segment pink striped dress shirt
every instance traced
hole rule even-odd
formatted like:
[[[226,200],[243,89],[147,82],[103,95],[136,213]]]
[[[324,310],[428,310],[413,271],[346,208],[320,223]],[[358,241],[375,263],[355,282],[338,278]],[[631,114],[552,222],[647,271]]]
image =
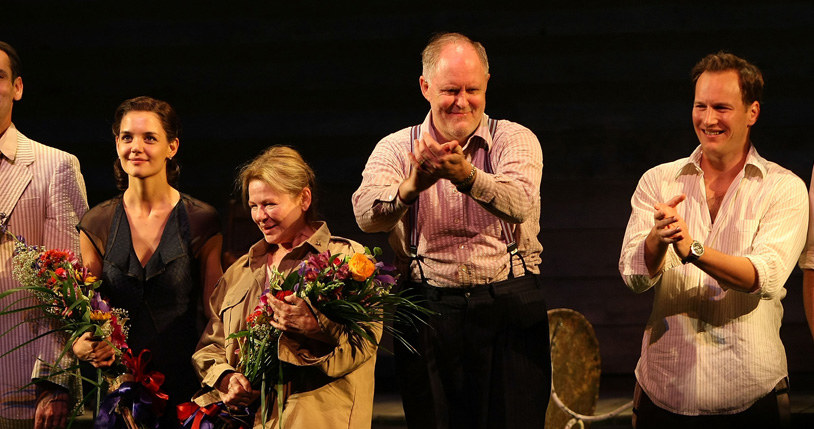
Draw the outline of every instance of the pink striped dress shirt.
[[[789,171],[760,157],[754,147],[750,149],[745,166],[725,194],[715,222],[711,222],[705,195],[703,173],[700,167],[701,151],[699,146],[690,157],[655,167],[643,175],[631,200],[632,212],[625,235],[619,266],[624,281],[635,292],[654,289],[654,305],[645,329],[636,376],[643,389],[656,405],[671,412],[687,415],[730,414],[742,411],[773,389],[787,374],[786,354],[779,333],[783,311],[781,300],[786,294],[785,283],[803,247],[808,219],[808,206],[805,186],[799,178]],[[692,264],[683,265],[671,246],[661,272],[651,279],[644,261],[644,241],[653,225],[654,204],[666,201],[682,192],[688,197],[676,208],[686,222],[691,236],[705,245],[729,255],[744,256],[753,263],[759,278],[759,288],[751,294],[723,288],[717,281]]]
[[[479,170],[468,195],[460,193],[449,180],[441,180],[420,194],[417,253],[421,256],[423,272],[431,284],[442,287],[459,287],[504,280],[510,269],[506,243],[501,240],[500,218],[510,223],[514,237],[529,269],[537,274],[542,246],[538,240],[540,208],[540,187],[543,162],[540,144],[533,132],[518,124],[504,120],[499,120],[493,139],[487,127],[488,116],[484,115],[478,128],[462,148],[470,162],[480,146],[488,147],[493,175]],[[418,266],[409,260],[409,206],[398,199],[398,187],[409,174],[410,128],[405,128],[384,138],[377,144],[364,169],[362,183],[352,198],[355,216],[361,229],[366,232],[390,232],[389,241],[395,251],[401,272],[410,272],[413,280],[420,280]],[[421,133],[427,132],[437,140],[429,113],[421,126]],[[515,256],[513,270],[516,275],[523,275],[522,265]]]
[[[42,145],[27,138],[12,125],[0,138],[0,211],[10,216],[8,223],[10,232],[24,236],[29,244],[38,244],[49,248],[68,249],[78,253],[78,234],[75,227],[88,206],[84,183],[77,158],[65,152]],[[20,389],[32,381],[32,377],[48,375],[49,369],[43,362],[53,363],[62,350],[65,340],[54,335],[48,335],[0,358],[0,421],[4,427],[33,427],[33,423],[21,422],[25,419],[33,419],[36,391],[32,386]],[[0,337],[0,353],[5,353],[49,328],[41,324],[23,321],[27,317],[38,317],[32,312],[25,312],[0,317],[0,332],[11,330]],[[13,241],[4,235],[0,240],[0,290],[4,291],[20,286],[12,277],[12,263]],[[76,392],[78,380],[67,373],[51,380]],[[24,296],[18,293],[0,301],[0,308],[4,308]],[[34,303],[33,297],[13,305],[26,306]],[[17,425],[8,420],[21,421]],[[63,364],[71,363],[68,358]]]

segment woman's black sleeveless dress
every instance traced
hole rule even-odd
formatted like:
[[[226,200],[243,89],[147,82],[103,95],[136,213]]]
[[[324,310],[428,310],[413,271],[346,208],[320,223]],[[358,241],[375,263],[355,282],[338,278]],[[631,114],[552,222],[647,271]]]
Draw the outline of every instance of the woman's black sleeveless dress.
[[[162,389],[170,396],[160,427],[178,427],[175,406],[190,399],[200,383],[189,360],[205,326],[203,311],[200,251],[206,240],[221,232],[217,212],[209,205],[182,194],[182,198],[172,211],[166,224],[156,251],[143,267],[133,248],[129,223],[120,197],[109,200],[93,208],[82,218],[78,229],[88,235],[103,260],[103,268],[101,294],[115,307],[126,309],[130,317],[127,343],[136,357],[144,348],[151,351],[152,359],[148,368],[162,373],[166,376]]]

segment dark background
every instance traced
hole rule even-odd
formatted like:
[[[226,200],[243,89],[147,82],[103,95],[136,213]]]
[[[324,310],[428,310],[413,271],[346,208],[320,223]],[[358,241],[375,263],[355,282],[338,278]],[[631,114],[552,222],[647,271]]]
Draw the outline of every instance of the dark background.
[[[78,155],[92,206],[116,194],[111,166],[116,154],[110,128],[113,109],[126,98],[147,94],[171,102],[184,123],[178,160],[182,165],[181,190],[216,206],[227,223],[235,169],[271,144],[293,144],[315,168],[320,186],[321,212],[335,234],[386,247],[384,236],[362,234],[353,220],[350,198],[360,181],[362,168],[375,143],[386,134],[422,121],[429,108],[419,91],[420,52],[433,31],[460,31],[485,44],[491,64],[487,114],[527,125],[540,139],[544,155],[541,238],[550,307],[570,307],[582,312],[595,325],[606,374],[633,372],[653,293],[633,294],[623,285],[617,270],[619,251],[629,212],[629,199],[641,174],[654,165],[686,156],[698,145],[690,123],[692,89],[688,71],[705,54],[724,49],[747,58],[763,70],[767,83],[762,111],[752,137],[763,156],[793,170],[808,183],[814,156],[809,129],[814,118],[814,48],[814,5],[809,1],[666,2],[646,1],[564,1],[470,3],[378,1],[348,2],[208,2],[0,1],[0,39],[17,47],[24,63],[25,96],[14,108],[14,124],[29,137]],[[783,334],[792,373],[814,373],[814,343],[804,321],[799,269],[788,281]],[[227,243],[235,237],[227,230]]]

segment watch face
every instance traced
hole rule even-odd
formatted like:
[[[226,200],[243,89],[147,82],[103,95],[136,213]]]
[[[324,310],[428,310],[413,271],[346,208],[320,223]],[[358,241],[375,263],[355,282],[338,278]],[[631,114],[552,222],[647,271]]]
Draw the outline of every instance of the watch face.
[[[702,244],[698,241],[694,241],[691,245],[691,253],[696,256],[696,258],[701,256],[704,252],[704,248]]]

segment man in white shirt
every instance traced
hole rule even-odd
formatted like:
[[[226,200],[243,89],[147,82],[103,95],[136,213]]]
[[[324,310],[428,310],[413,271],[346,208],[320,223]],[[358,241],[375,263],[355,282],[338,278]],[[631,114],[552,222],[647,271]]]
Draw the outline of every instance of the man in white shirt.
[[[655,167],[643,175],[632,198],[632,209],[618,266],[627,285],[637,293],[654,288],[654,306],[643,337],[640,359],[636,368],[637,381],[633,423],[637,428],[744,427],[774,428],[788,425],[787,367],[784,347],[778,335],[783,312],[780,300],[786,295],[785,283],[804,245],[808,220],[808,208],[805,185],[795,174],[759,156],[748,136],[760,113],[763,79],[759,68],[736,56],[721,52],[704,57],[691,71],[695,87],[692,120],[700,145],[689,157]]]
[[[16,129],[12,121],[12,105],[21,99],[23,90],[19,56],[9,44],[0,41],[0,223],[13,234],[23,236],[29,244],[41,245],[51,249],[65,249],[73,251],[78,255],[78,234],[75,227],[87,208],[87,197],[77,158],[67,153],[41,144],[29,139]],[[70,409],[69,390],[78,393],[78,379],[69,373],[51,374],[50,367],[62,350],[64,340],[52,334],[26,344],[0,358],[0,429],[63,428]],[[47,329],[43,324],[23,321],[24,317],[37,317],[20,312],[0,316],[0,355],[19,346]],[[19,286],[12,276],[12,264],[13,240],[6,234],[0,234],[0,291],[6,291]],[[12,294],[0,301],[0,308],[16,308],[35,304],[31,298],[18,302],[22,296]],[[41,377],[49,379],[31,385],[32,380]],[[69,357],[65,357],[61,363],[65,364]]]

